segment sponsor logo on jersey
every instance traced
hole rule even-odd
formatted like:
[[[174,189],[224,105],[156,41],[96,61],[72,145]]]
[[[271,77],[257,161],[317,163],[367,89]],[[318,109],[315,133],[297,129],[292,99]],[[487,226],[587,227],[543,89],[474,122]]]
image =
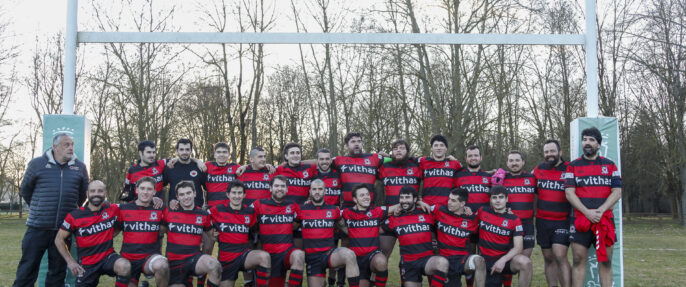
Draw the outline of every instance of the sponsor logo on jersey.
[[[247,226],[238,224],[228,224],[222,223],[219,225],[219,229],[221,232],[236,233],[244,233],[244,234],[249,232],[249,228]]]
[[[462,221],[461,226],[461,227],[466,228],[468,227],[468,221]]]
[[[309,220],[304,220],[302,221],[303,225],[303,228],[308,228],[306,229],[315,228],[333,228],[335,223],[331,220],[317,219],[311,219]]]
[[[485,230],[491,233],[494,233],[498,235],[506,236],[510,236],[510,231],[502,228],[498,226],[488,223],[484,221],[480,221],[480,229]]]
[[[153,175],[157,175],[159,172],[156,168],[152,168],[152,173]]]
[[[190,176],[192,177],[196,177],[198,174],[198,172],[194,170],[190,171]]]
[[[326,213],[326,217],[328,218],[332,218],[332,213],[329,209]]]
[[[245,218],[245,224],[250,224],[250,217],[246,215],[244,218]]]
[[[263,176],[263,180],[266,180],[264,181],[269,180],[269,175],[265,173]]]
[[[149,219],[152,220],[157,220],[158,218],[157,212],[151,212],[150,217]]]
[[[371,213],[373,212],[369,211],[366,213],[367,217],[371,218],[373,214]]]
[[[509,192],[507,193],[514,194],[535,193],[535,188],[532,186],[510,186],[506,187]]]
[[[481,185],[463,185],[462,187],[468,191],[468,193],[487,193],[489,192],[489,188],[487,186]]]
[[[127,232],[156,232],[160,230],[159,224],[155,223],[145,222],[125,222],[123,223],[124,231]]]
[[[103,211],[102,216],[103,219],[107,219],[109,218],[109,214],[105,211]]]
[[[369,159],[365,159],[365,164],[370,165],[371,165],[371,163]]]
[[[404,225],[396,227],[396,233],[399,235],[422,232],[431,232],[430,225],[426,224],[407,224],[409,225]]]
[[[465,238],[469,237],[471,232],[463,230],[447,224],[443,224],[443,223],[439,221],[437,225],[438,229],[442,232],[450,235],[458,237]],[[462,223],[462,227],[466,227],[464,223],[466,223],[466,221]]]
[[[607,168],[606,166],[602,166],[601,170],[602,174],[607,174],[609,173]]]
[[[378,227],[378,220],[374,219],[358,220],[353,220],[349,219],[345,221],[347,222],[346,223],[349,228],[361,228],[374,227]]]
[[[309,187],[312,181],[301,178],[297,178],[289,177],[288,179],[287,177],[288,185],[289,187],[294,186],[305,187]]]
[[[485,184],[489,183],[488,182],[488,178],[486,177],[482,177],[482,182]]]
[[[170,231],[177,233],[192,234],[197,235],[201,235],[203,231],[202,228],[197,227],[197,226],[190,224],[177,223],[169,222],[168,226]]]
[[[453,177],[454,173],[454,170],[450,169],[444,169],[437,168],[433,169],[430,169],[424,170],[424,173],[425,177]]]
[[[538,188],[542,189],[551,190],[563,191],[564,189],[564,184],[562,181],[548,180],[540,180],[537,182]]]
[[[412,175],[413,173],[413,172],[412,168],[408,168],[407,171],[407,175]]]
[[[196,224],[202,224],[202,216],[197,216],[196,219]]]
[[[400,177],[385,177],[383,180],[384,185],[388,186],[389,185],[418,185],[419,183],[418,178],[416,177],[398,176]]]
[[[444,164],[445,167],[449,167],[449,162],[445,162],[445,166]]]
[[[79,228],[78,231],[80,236],[89,236],[109,229],[113,227],[116,217],[112,218],[112,219],[94,224],[90,226],[84,227]]]
[[[304,171],[303,173],[303,177],[307,178],[308,176],[309,178],[309,174],[308,171]]]
[[[344,165],[340,166],[340,172],[343,173],[359,173],[363,174],[376,175],[377,170],[375,168],[367,166],[350,164],[351,165]]]
[[[289,206],[291,205],[287,206],[285,212],[287,213],[291,213],[292,209],[291,211],[291,206]]]
[[[423,215],[419,215],[418,218],[418,219],[420,222],[424,222],[425,220],[424,216]]]
[[[339,185],[338,184],[338,180],[337,179],[333,179],[332,181],[332,185],[335,186]]]
[[[592,186],[607,185],[611,185],[611,179],[609,178],[598,176],[588,176],[590,177],[578,178],[580,177],[575,178],[576,182],[578,186]]]
[[[506,218],[502,223],[503,227],[508,227],[508,221]]]
[[[231,174],[226,174],[214,175],[208,174],[207,177],[207,182],[212,183],[229,183],[235,181],[235,175]]]
[[[228,173],[233,173],[233,167],[228,167],[227,172]]]
[[[269,224],[288,224],[293,222],[293,215],[263,215],[260,219],[262,223]]]
[[[525,186],[526,185],[530,185],[531,184],[529,179],[528,178],[524,179]]]

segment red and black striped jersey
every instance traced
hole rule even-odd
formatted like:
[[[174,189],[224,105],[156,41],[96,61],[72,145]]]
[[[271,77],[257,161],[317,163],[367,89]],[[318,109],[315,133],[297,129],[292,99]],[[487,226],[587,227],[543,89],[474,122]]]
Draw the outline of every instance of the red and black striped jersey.
[[[209,212],[211,217],[213,226],[219,233],[219,260],[222,262],[231,262],[246,251],[250,250],[249,241],[249,234],[257,222],[255,216],[254,208],[244,206],[236,210],[227,205],[218,205],[211,208]]]
[[[472,235],[476,233],[477,227],[475,214],[470,216],[463,214],[458,215],[448,210],[447,205],[434,205],[432,208],[434,221],[436,222],[436,229],[439,251],[440,255],[448,257],[453,256],[469,255],[468,244]]]
[[[293,247],[293,223],[300,212],[299,206],[291,201],[285,200],[280,203],[275,202],[273,199],[264,199],[253,202],[253,206],[259,225],[259,232],[263,250],[269,253],[281,253]]]
[[[163,172],[166,166],[166,159],[160,159],[147,166],[141,166],[140,162],[133,165],[127,170],[125,181],[125,186],[124,191],[132,194],[136,194],[135,186],[138,180],[143,177],[152,177],[156,183],[155,188],[156,192],[155,196],[163,199],[163,193],[162,193],[164,186],[163,176]]]
[[[416,208],[410,212],[402,214],[399,216],[391,216],[387,221],[388,228],[397,235],[400,248],[400,253],[404,261],[412,261],[433,255],[432,236],[434,221],[432,215],[426,213]]]
[[[200,252],[200,248],[203,238],[203,233],[211,228],[211,221],[208,213],[197,206],[190,210],[185,210],[180,207],[176,210],[171,210],[167,207],[164,211],[164,222],[168,228],[167,235],[166,257],[171,261],[179,260],[183,260]]]
[[[422,201],[430,205],[443,205],[447,204],[450,191],[455,185],[454,180],[455,175],[462,167],[459,161],[455,160],[451,161],[446,159],[438,161],[430,157],[423,157],[418,160],[423,177]]]
[[[352,250],[359,258],[379,249],[380,244],[379,237],[379,229],[383,221],[388,217],[388,213],[385,207],[373,207],[367,210],[358,210],[354,207],[343,209],[341,213],[348,230],[349,244],[348,248]]]
[[[242,175],[238,176],[238,180],[244,183],[246,187],[246,194],[243,203],[249,206],[256,200],[267,199],[271,198],[270,185],[270,181],[274,175],[269,173],[269,169],[265,167],[259,170],[255,170],[250,166],[248,166]]]
[[[343,202],[343,207],[352,207],[354,204],[352,197],[352,188],[360,184],[365,184],[369,187],[372,202],[374,202],[374,184],[378,175],[379,168],[383,163],[383,157],[380,155],[375,153],[373,154],[363,154],[359,157],[345,156],[337,156],[333,158],[333,162],[334,168],[340,172],[342,182]]]
[[[215,162],[208,161],[205,164],[207,168],[206,175],[205,185],[207,189],[207,205],[210,207],[228,204],[229,200],[226,193],[230,183],[236,180],[235,171],[240,166],[234,163],[229,163],[222,166]]]
[[[324,173],[318,170],[316,175],[314,179],[321,179],[325,184],[325,194],[324,199],[326,204],[328,204],[336,206],[340,206],[341,198],[341,187],[342,185],[340,175],[341,174],[336,171],[332,169],[328,172]]]
[[[514,176],[508,172],[504,178],[503,185],[508,190],[508,206],[517,217],[519,217],[522,222],[529,222],[533,220],[534,210],[534,201],[536,193],[536,180],[533,174],[523,171],[520,175]]]
[[[513,238],[516,236],[523,236],[524,233],[521,221],[516,215],[507,213],[500,214],[495,212],[491,207],[484,207],[478,211],[477,216],[479,240],[478,245],[482,256],[488,261],[497,260],[503,256],[513,248]]]
[[[300,214],[299,212],[297,218],[301,223],[303,243],[306,253],[325,252],[335,248],[334,233],[336,222],[341,218],[341,210],[336,206],[325,204],[321,206],[316,206],[312,203],[307,203],[300,206]]]
[[[421,179],[421,173],[419,165],[415,159],[410,159],[403,165],[398,165],[392,162],[384,163],[379,169],[379,177],[383,180],[385,197],[384,205],[391,206],[399,203],[399,191],[404,186],[411,186],[419,193],[419,186]]]
[[[316,165],[304,164],[298,165],[300,166],[293,167],[286,165],[279,166],[276,170],[276,175],[282,175],[286,177],[288,181],[288,191],[285,198],[298,204],[302,204],[308,199],[309,195],[310,184],[317,172],[317,168]]]
[[[482,207],[486,207],[490,206],[490,195],[489,195],[491,184],[491,177],[492,175],[480,169],[476,172],[469,171],[467,167],[464,167],[455,174],[455,187],[461,187],[468,191],[468,201],[466,206],[470,207],[473,212],[478,210]]]
[[[131,261],[139,260],[145,258],[151,254],[160,252],[159,233],[160,225],[163,220],[163,209],[155,209],[151,203],[149,206],[139,206],[135,202],[119,205],[119,215],[117,219],[118,228],[122,231],[123,239],[120,253],[125,258]]]
[[[587,160],[583,156],[573,161],[568,165],[565,177],[566,181],[565,187],[575,187],[575,193],[579,198],[584,206],[590,209],[597,209],[604,203],[611,193],[611,188],[621,188],[621,173],[612,160],[599,156],[594,160]],[[575,209],[575,216],[583,216],[580,212]]]
[[[97,211],[92,211],[87,207],[81,207],[72,211],[66,216],[60,228],[73,233],[76,237],[77,248],[80,264],[85,266],[97,264],[110,254],[114,252],[112,239],[114,234],[114,229],[119,212],[119,207],[115,204],[103,203],[103,206]]]
[[[548,220],[567,220],[570,214],[571,206],[566,198],[565,191],[565,180],[564,175],[567,169],[568,162],[563,162],[557,166],[552,166],[546,163],[541,163],[534,169],[533,173],[537,182],[537,190],[538,196],[536,210],[536,217]]]

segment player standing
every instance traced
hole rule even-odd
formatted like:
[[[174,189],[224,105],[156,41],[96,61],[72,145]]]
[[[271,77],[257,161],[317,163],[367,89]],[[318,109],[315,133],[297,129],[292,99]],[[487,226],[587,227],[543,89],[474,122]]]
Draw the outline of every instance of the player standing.
[[[163,172],[166,166],[166,160],[164,159],[156,160],[156,146],[154,142],[145,139],[138,144],[138,149],[139,161],[128,169],[125,178],[125,185],[120,198],[120,201],[125,202],[133,202],[136,198],[136,182],[143,177],[152,177],[155,181],[155,197],[163,198],[163,190],[164,186],[163,179]]]
[[[243,203],[250,206],[254,201],[264,199],[269,199],[271,196],[269,184],[273,176],[266,164],[266,155],[264,150],[259,147],[255,147],[250,152],[249,157],[250,164],[246,167],[244,172],[237,172],[237,179],[245,184],[246,188],[246,195]]]
[[[321,179],[325,184],[325,197],[324,197],[326,204],[337,206],[340,206],[341,202],[341,188],[342,186],[340,173],[332,168],[332,158],[330,150],[325,148],[323,148],[317,151],[317,173],[314,179]]]
[[[419,159],[419,163],[423,178],[422,195],[422,200],[429,205],[446,205],[451,190],[454,186],[454,180],[455,174],[463,167],[458,160],[450,160],[447,156],[448,145],[447,140],[443,135],[435,135],[430,140],[432,157],[423,157]]]
[[[369,154],[363,153],[363,149],[362,134],[350,132],[346,135],[344,139],[347,155],[343,156],[336,156],[333,160],[334,168],[340,172],[342,184],[343,202],[341,207],[345,208],[354,206],[352,195],[352,188],[360,184],[366,184],[370,194],[372,202],[374,202],[374,184],[378,175],[379,168],[383,163],[383,157],[377,153]]]
[[[573,258],[572,281],[573,286],[582,286],[585,278],[586,259],[588,255],[588,249],[591,245],[595,245],[598,256],[600,282],[603,287],[612,287],[612,266],[611,261],[613,251],[612,247],[616,238],[614,227],[612,208],[621,197],[621,174],[616,165],[610,160],[599,155],[599,151],[603,136],[597,128],[593,127],[582,131],[583,156],[571,162],[568,167],[566,174],[565,194],[569,202],[574,208],[574,224],[570,231]],[[598,234],[594,235],[595,230]]]
[[[479,146],[472,145],[467,147],[466,152],[466,166],[465,166],[455,174],[455,187],[461,187],[469,192],[469,199],[467,206],[473,211],[478,211],[481,207],[485,207],[489,206],[489,192],[491,184],[491,174],[485,172],[481,167],[482,158]]]
[[[276,170],[276,175],[284,175],[288,180],[288,191],[285,199],[292,201],[299,205],[304,203],[308,199],[311,180],[313,179],[317,172],[317,166],[310,164],[303,164],[302,162],[301,146],[296,143],[287,143],[282,151],[287,164],[278,166]]]
[[[530,258],[535,244],[533,219],[534,211],[534,202],[536,194],[536,180],[533,174],[524,171],[525,159],[524,155],[518,151],[514,150],[509,152],[507,159],[507,163],[508,173],[506,174],[502,185],[507,189],[508,195],[508,204],[512,211],[520,220],[522,224],[524,232],[523,241],[523,254]]]
[[[129,261],[113,251],[113,240],[115,223],[119,214],[118,205],[106,203],[106,188],[103,182],[96,180],[88,185],[88,201],[87,205],[74,210],[67,215],[58,232],[54,241],[59,252],[66,262],[70,271],[77,276],[76,286],[98,286],[100,275],[117,276],[116,286],[128,286],[131,266]],[[73,233],[76,237],[78,249],[79,263],[74,260],[66,247],[65,240],[70,237]]]
[[[176,144],[176,150],[178,161],[164,170],[163,175],[164,181],[164,185],[169,184],[168,201],[169,205],[174,207],[178,204],[177,193],[176,189],[179,183],[183,181],[191,181],[194,185],[194,191],[196,192],[195,205],[202,208],[206,203],[206,197],[204,193],[206,176],[204,170],[204,163],[193,159],[191,155],[193,151],[193,146],[191,140],[184,138],[180,138]]]
[[[227,194],[228,187],[230,183],[236,180],[236,170],[240,166],[234,163],[229,163],[229,147],[225,142],[220,142],[214,145],[214,162],[209,161],[205,163],[207,169],[206,174],[205,185],[207,189],[207,202],[208,208],[220,205],[226,205],[229,201]]]

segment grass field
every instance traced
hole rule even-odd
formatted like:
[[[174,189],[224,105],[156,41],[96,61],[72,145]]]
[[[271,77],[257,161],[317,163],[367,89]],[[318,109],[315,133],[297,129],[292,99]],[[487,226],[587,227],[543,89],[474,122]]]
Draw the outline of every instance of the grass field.
[[[662,220],[652,217],[632,219],[633,222],[624,224],[624,250],[625,286],[686,286],[686,280],[683,276],[686,271],[686,229],[675,222],[670,220]],[[0,217],[0,259],[0,286],[10,286],[14,278],[17,265],[21,255],[21,240],[25,230],[24,219]],[[534,273],[532,286],[546,286],[543,271],[542,255],[537,246],[532,256],[534,264]],[[389,263],[389,277],[388,286],[399,286],[398,261],[398,249],[396,247]],[[100,286],[113,286],[114,282],[112,278],[103,277]],[[115,241],[115,249],[119,250],[121,242],[120,236]]]

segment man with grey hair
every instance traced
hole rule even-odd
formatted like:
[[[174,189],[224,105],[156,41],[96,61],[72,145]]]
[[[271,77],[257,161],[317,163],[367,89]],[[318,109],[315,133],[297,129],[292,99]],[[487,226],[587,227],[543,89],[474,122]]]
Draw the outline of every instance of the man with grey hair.
[[[47,249],[49,266],[45,286],[57,286],[64,285],[67,264],[60,255],[54,243],[57,232],[66,215],[79,206],[85,201],[88,184],[88,174],[85,165],[74,154],[74,140],[68,133],[58,133],[54,136],[52,148],[48,149],[43,155],[35,158],[30,161],[24,175],[20,190],[21,195],[29,206],[29,214],[26,224],[28,226],[22,241],[22,256],[17,267],[16,278],[12,286],[33,286],[37,278],[41,259]]]

